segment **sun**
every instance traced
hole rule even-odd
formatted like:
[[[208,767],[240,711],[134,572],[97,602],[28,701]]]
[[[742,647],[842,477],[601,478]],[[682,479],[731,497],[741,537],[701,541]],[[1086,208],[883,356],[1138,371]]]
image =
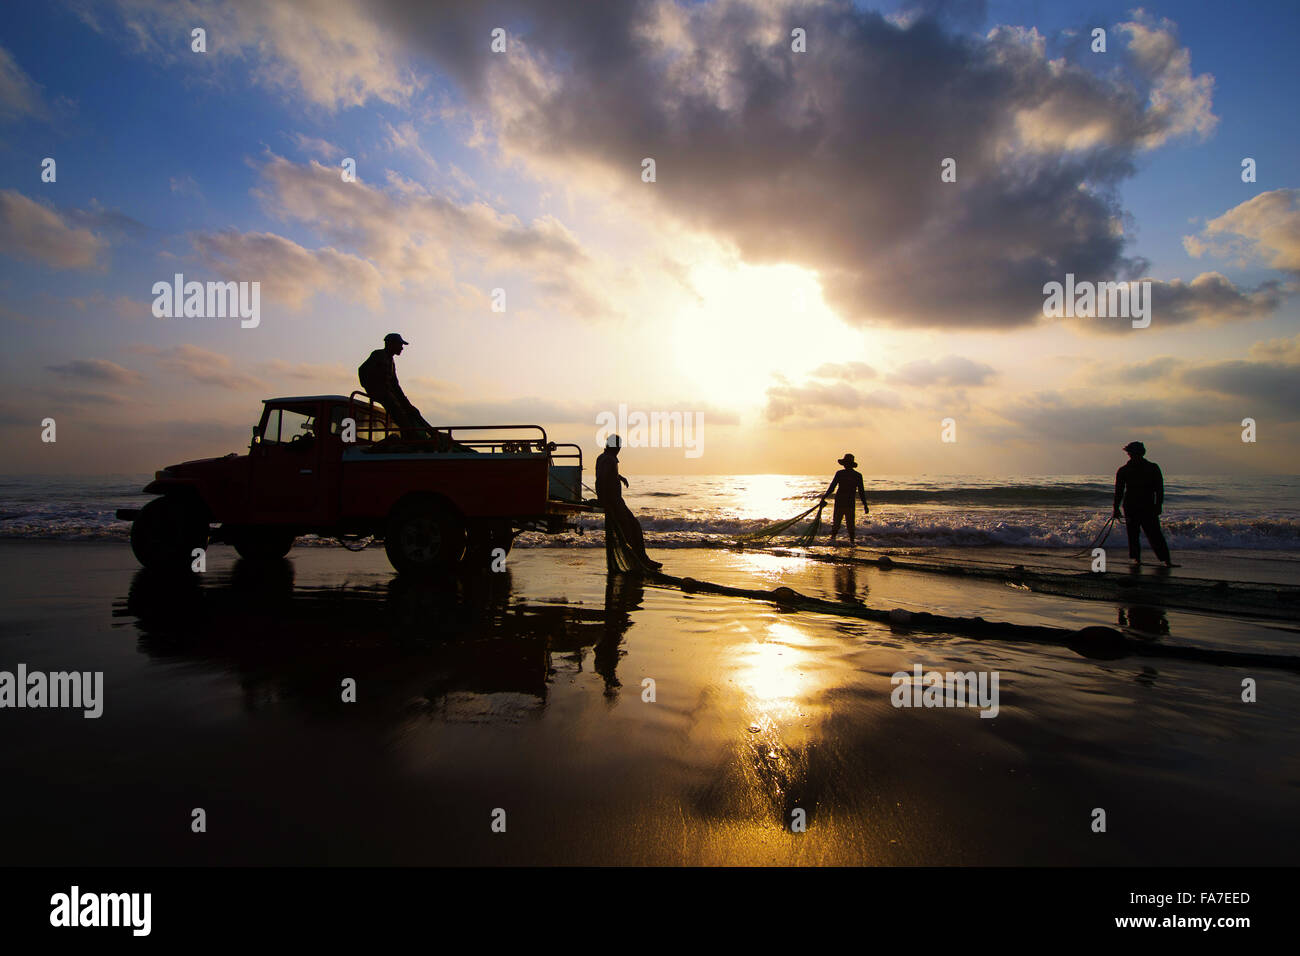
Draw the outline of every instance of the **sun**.
[[[827,362],[864,360],[863,334],[848,327],[825,305],[815,273],[792,265],[762,266],[709,264],[696,267],[690,273],[690,283],[701,297],[676,317],[674,344],[678,371],[695,386],[701,399],[732,407],[761,406],[775,374],[796,378]]]

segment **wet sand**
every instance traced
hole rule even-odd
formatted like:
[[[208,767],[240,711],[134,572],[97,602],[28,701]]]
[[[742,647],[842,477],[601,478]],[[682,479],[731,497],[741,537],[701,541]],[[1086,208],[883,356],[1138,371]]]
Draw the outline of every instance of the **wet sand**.
[[[7,864],[1104,864],[1295,864],[1300,857],[1300,749],[1293,721],[1300,705],[1300,678],[1294,669],[1234,667],[1132,655],[1108,661],[1057,647],[922,632],[757,601],[607,579],[600,549],[517,549],[507,571],[424,586],[396,579],[381,552],[302,547],[270,569],[252,566],[214,545],[206,573],[188,584],[141,573],[127,546],[113,542],[0,541],[0,669],[104,671],[104,716],[88,721],[78,711],[0,710],[0,773],[6,829],[0,861]],[[1073,628],[1118,625],[1157,644],[1247,648],[1300,657],[1295,623],[1032,593],[993,579],[970,580],[752,552],[679,549],[657,552],[670,573],[745,588],[792,587],[812,597]],[[890,706],[891,673],[924,669],[999,671],[1000,715],[986,720],[974,709],[901,709]],[[1242,678],[1258,680],[1258,703],[1240,702]],[[207,811],[207,833],[190,832],[192,808]],[[1091,832],[1094,807],[1107,810],[1107,833]],[[792,810],[806,811],[807,832],[789,832]],[[357,703],[341,701],[343,679],[357,681]],[[494,809],[506,810],[506,833],[491,831]],[[656,701],[642,701],[643,679],[654,679]]]

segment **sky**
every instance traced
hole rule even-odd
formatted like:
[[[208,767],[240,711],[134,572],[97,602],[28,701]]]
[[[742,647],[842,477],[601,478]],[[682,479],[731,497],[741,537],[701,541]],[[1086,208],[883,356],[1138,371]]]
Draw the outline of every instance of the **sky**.
[[[1120,445],[1139,438],[1168,473],[1295,473],[1300,442],[1300,134],[1296,4],[933,2],[888,3],[728,0],[585,3],[573,0],[58,1],[7,7],[0,23],[0,424],[7,473],[137,473],[245,448],[265,397],[351,392],[359,363],[393,330],[411,342],[396,364],[405,392],[434,424],[536,423],[595,454],[602,414],[680,412],[704,425],[693,441],[624,451],[627,473],[829,473],[849,450],[867,474],[1103,474],[1124,461]],[[258,283],[261,310],[255,328],[232,317],[156,317],[154,287],[180,273],[186,281]],[[1067,279],[1150,289],[1150,320],[1045,315],[1045,285]],[[42,441],[44,419],[55,419],[57,441]]]

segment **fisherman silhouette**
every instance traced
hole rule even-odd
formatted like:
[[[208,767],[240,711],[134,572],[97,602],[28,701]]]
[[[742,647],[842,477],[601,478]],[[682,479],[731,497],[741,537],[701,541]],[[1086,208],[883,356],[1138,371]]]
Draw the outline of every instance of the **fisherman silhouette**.
[[[1130,460],[1116,471],[1113,514],[1118,519],[1123,505],[1130,560],[1137,565],[1141,563],[1140,533],[1144,533],[1157,558],[1167,566],[1173,567],[1168,546],[1159,526],[1164,497],[1163,476],[1159,466],[1145,459],[1146,449],[1142,442],[1134,441],[1123,447]]]
[[[398,382],[395,369],[394,356],[399,355],[408,343],[399,333],[390,333],[384,337],[384,348],[373,351],[358,369],[359,380],[365,392],[382,406],[399,428],[403,439],[414,440],[429,438],[433,430],[404,394]]]
[[[622,442],[618,435],[609,435],[604,452],[597,458],[595,465],[597,499],[605,511],[605,529],[607,564],[608,572],[625,571],[654,574],[663,565],[649,558],[645,551],[644,536],[639,522],[623,499],[620,483],[625,486],[629,483],[618,471],[618,456]]]
[[[855,494],[862,500],[865,514],[869,514],[869,507],[865,498],[865,491],[861,474],[856,470],[857,466],[853,454],[847,453],[838,462],[843,468],[835,474],[829,487],[822,497],[823,504],[831,494],[835,493],[833,520],[829,541],[833,543],[841,521],[845,522],[850,544],[855,544]]]

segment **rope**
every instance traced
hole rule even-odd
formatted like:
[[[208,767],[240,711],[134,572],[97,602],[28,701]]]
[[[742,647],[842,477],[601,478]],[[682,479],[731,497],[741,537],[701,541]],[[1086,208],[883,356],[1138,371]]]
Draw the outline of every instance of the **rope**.
[[[794,610],[870,620],[896,628],[961,635],[998,642],[1020,642],[1065,646],[1085,657],[1110,661],[1124,657],[1158,657],[1225,666],[1261,666],[1300,672],[1300,657],[1296,656],[1166,645],[1133,638],[1110,626],[1088,626],[1078,629],[1055,626],[1029,625],[986,620],[981,617],[959,617],[897,609],[876,609],[865,605],[825,600],[805,595],[784,586],[769,590],[749,589],[717,584],[688,577],[676,577],[661,572],[648,576],[648,586],[674,589],[689,593],[703,592],[776,603],[784,610]]]
[[[1103,545],[1116,524],[1116,515],[1112,512],[1111,516],[1105,524],[1098,535],[1090,545],[1070,555],[1070,557],[1081,557],[1085,555],[1090,554],[1092,550]]]

